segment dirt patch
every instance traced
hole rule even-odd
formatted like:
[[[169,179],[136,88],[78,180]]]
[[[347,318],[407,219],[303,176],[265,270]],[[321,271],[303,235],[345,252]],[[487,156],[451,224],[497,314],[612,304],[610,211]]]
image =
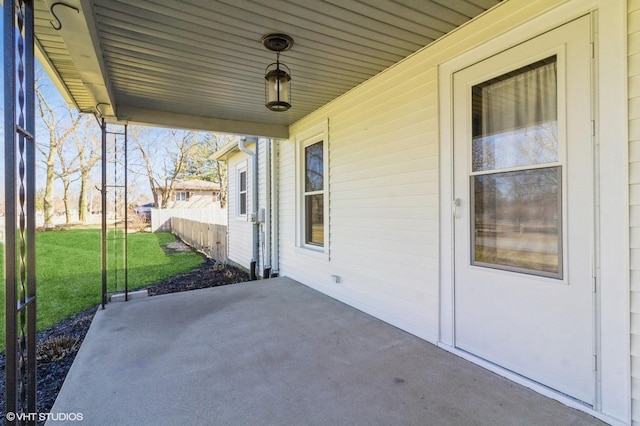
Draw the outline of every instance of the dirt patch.
[[[193,250],[191,247],[184,243],[180,241],[176,241],[165,244],[162,248],[164,252],[168,254],[179,253],[192,252]]]
[[[238,268],[215,261],[211,259],[207,259],[197,268],[187,272],[166,279],[147,288],[150,296],[191,290],[212,287],[231,284],[245,282],[249,280],[248,273]]]

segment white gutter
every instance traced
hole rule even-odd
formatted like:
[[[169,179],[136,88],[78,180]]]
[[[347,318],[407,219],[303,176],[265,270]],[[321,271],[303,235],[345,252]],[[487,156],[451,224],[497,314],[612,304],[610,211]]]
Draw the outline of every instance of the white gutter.
[[[271,275],[275,277],[279,275],[279,139],[271,139],[274,145],[271,151],[271,176],[272,183],[271,186],[271,205],[272,211],[271,218],[273,225],[272,235],[273,243],[272,261],[271,263],[272,271]]]
[[[263,262],[263,271],[267,272],[267,274],[263,273],[263,278],[268,278],[266,275],[270,274],[271,266],[271,232],[272,228],[271,218],[272,216],[271,211],[272,205],[271,192],[272,188],[271,175],[272,150],[271,149],[272,139],[267,139],[265,146],[265,203],[266,201],[265,210],[265,218],[264,222],[265,232],[264,238],[265,250]]]

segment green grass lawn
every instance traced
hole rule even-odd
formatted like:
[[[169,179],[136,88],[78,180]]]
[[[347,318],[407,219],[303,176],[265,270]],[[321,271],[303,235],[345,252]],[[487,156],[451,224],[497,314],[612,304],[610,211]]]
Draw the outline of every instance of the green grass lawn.
[[[37,319],[37,330],[44,330],[60,321],[99,303],[101,292],[101,231],[97,229],[75,229],[73,230],[41,232],[36,233]],[[129,273],[128,282],[130,290],[146,286],[168,277],[193,269],[202,263],[202,257],[195,253],[185,253],[165,254],[161,246],[176,239],[169,233],[139,233],[128,235],[128,265]],[[5,337],[5,289],[3,284],[0,289],[0,299],[2,314],[0,321],[0,347],[4,349]],[[4,247],[0,251],[0,270],[4,279]],[[115,290],[115,283],[110,282],[109,291]]]

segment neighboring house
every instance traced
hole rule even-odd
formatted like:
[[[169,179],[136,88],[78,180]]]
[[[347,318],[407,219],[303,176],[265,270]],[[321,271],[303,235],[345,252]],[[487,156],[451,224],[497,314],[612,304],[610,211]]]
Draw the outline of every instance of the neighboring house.
[[[151,221],[151,232],[171,230],[171,218],[176,218],[189,219],[197,222],[208,223],[213,223],[221,225],[226,225],[227,219],[227,214],[226,207],[221,207],[220,198],[220,185],[216,183],[200,180],[193,179],[175,183],[168,201],[166,207],[161,209],[154,209],[150,211]]]
[[[210,207],[219,202],[220,190],[220,185],[216,183],[200,180],[193,179],[185,181],[175,182],[166,208],[171,209],[197,209]]]
[[[626,27],[627,15],[620,2],[577,1],[507,2],[432,44],[291,126],[289,140],[254,139],[221,148],[216,157],[228,162],[229,258],[261,275],[278,274],[288,276],[533,389],[614,422],[628,422],[632,387],[640,399],[640,317],[633,315],[631,329],[628,306],[640,282],[640,274],[629,275],[629,250],[640,245],[640,233],[633,229],[631,247],[628,238],[628,217],[638,226],[640,196],[636,186],[627,186],[630,163],[634,180],[640,182],[639,117],[640,63],[633,54],[640,50],[640,2],[630,11],[628,51]],[[633,251],[632,268],[640,267],[640,257]],[[629,92],[625,75],[628,54],[630,62]]]

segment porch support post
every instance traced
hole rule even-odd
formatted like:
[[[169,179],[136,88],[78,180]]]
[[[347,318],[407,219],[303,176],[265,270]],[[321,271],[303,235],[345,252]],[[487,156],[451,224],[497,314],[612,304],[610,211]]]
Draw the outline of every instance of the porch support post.
[[[102,270],[101,272],[102,286],[101,306],[104,310],[107,300],[107,220],[107,145],[106,124],[103,117],[100,121],[101,131],[101,155],[102,159],[101,182],[101,261]]]
[[[5,112],[4,120],[5,176],[5,300],[6,353],[5,376],[5,419],[8,424],[35,424],[37,415],[36,390],[36,317],[35,234],[35,91],[34,68],[34,12],[33,1],[5,0],[3,7],[3,33]]]

